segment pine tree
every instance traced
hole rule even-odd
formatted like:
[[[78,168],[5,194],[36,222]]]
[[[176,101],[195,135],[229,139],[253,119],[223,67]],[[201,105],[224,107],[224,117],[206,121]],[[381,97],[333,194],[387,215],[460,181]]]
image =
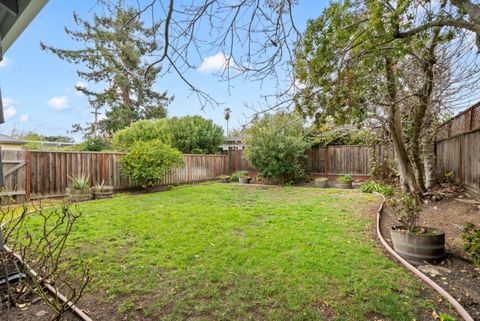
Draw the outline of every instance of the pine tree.
[[[153,89],[156,79],[162,68],[149,68],[146,59],[159,49],[154,37],[159,25],[157,24],[146,27],[133,8],[123,8],[119,6],[114,9],[114,14],[110,16],[99,16],[95,14],[92,21],[84,20],[74,13],[73,17],[78,30],[64,29],[69,37],[80,44],[80,49],[65,49],[55,48],[41,43],[42,49],[55,54],[61,59],[83,67],[77,70],[78,77],[89,83],[89,86],[77,86],[76,89],[87,96],[97,117],[101,109],[105,109],[106,118],[100,121],[98,117],[86,128],[74,124],[74,130],[84,130],[87,135],[95,136],[98,130],[107,135],[126,127],[139,119],[156,119],[166,117],[166,107],[171,100],[166,92],[160,93]],[[90,88],[100,88],[95,90]]]

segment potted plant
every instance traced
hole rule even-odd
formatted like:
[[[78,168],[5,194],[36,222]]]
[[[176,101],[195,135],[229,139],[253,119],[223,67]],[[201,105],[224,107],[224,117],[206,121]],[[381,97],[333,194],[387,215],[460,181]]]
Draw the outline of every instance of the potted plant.
[[[391,229],[391,237],[395,251],[406,260],[412,264],[418,265],[426,263],[437,263],[443,259],[445,255],[445,232],[433,228],[418,226],[418,219],[421,211],[418,198],[412,196],[406,193],[402,193],[397,196],[390,199],[389,203],[393,212],[402,225],[393,226]]]
[[[89,175],[82,174],[80,175],[75,175],[69,176],[70,182],[70,187],[66,189],[67,197],[72,201],[76,202],[80,201],[84,201],[92,199],[92,191],[90,187],[89,180],[90,179]]]
[[[105,181],[103,179],[101,183],[97,182],[93,188],[93,197],[96,199],[103,199],[112,198],[113,192],[113,186],[107,185]]]
[[[350,189],[353,187],[352,182],[352,176],[348,175],[345,175],[338,178],[337,178],[336,182],[336,186],[337,188],[346,189]]]
[[[326,188],[328,187],[328,178],[316,178],[315,177],[314,182],[315,187]]]
[[[234,177],[234,179],[238,179],[238,182],[241,184],[248,184],[250,181],[250,177],[249,179],[248,172],[246,171],[238,171],[231,176]]]
[[[220,175],[218,178],[221,183],[230,183],[231,179],[231,177],[227,175]]]

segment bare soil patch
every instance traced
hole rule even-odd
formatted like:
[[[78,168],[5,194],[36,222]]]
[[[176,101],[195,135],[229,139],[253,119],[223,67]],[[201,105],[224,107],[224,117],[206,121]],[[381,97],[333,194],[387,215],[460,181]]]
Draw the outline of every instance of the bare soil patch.
[[[471,315],[476,320],[480,320],[480,268],[474,266],[472,261],[463,250],[462,229],[468,221],[476,224],[480,224],[480,211],[478,205],[466,195],[459,193],[437,202],[430,202],[421,206],[423,210],[420,216],[419,225],[436,228],[446,231],[446,246],[447,256],[438,266],[425,267],[423,265],[420,269],[452,295]],[[387,242],[392,246],[390,235],[390,227],[399,224],[391,210],[387,207],[384,211],[381,223],[381,230]]]

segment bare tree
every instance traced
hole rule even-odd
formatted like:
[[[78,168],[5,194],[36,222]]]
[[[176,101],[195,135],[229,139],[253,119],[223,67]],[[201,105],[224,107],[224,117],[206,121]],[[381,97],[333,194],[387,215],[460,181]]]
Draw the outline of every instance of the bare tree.
[[[23,302],[28,302],[34,296],[38,297],[55,312],[52,320],[59,320],[83,295],[87,286],[91,280],[90,263],[82,259],[65,261],[65,250],[67,240],[77,219],[81,216],[80,212],[69,204],[65,203],[51,208],[45,208],[40,204],[31,211],[25,204],[20,213],[7,206],[0,207],[0,220],[5,242],[0,250],[0,273],[4,275],[4,287],[2,292],[0,289],[0,312],[7,316],[10,307]],[[13,278],[19,281],[15,284],[10,284]],[[59,298],[59,292],[66,296],[62,299]],[[54,295],[47,288],[53,289]]]
[[[188,71],[197,69],[201,61],[209,55],[217,54],[221,56],[224,62],[217,75],[227,82],[230,91],[230,80],[242,77],[262,83],[267,79],[285,85],[281,93],[273,93],[268,97],[280,96],[284,98],[291,93],[294,86],[293,66],[295,46],[302,35],[295,24],[293,9],[298,0],[205,0],[185,5],[172,0],[150,0],[137,3],[137,15],[134,19],[149,19],[152,25],[161,25],[153,36],[159,45],[159,52],[151,58],[151,68],[161,64],[163,73],[174,73],[184,82],[198,99],[202,107],[210,106],[215,107],[221,103],[188,78]],[[106,13],[119,6],[125,5],[125,1],[105,0],[98,0],[97,3]]]

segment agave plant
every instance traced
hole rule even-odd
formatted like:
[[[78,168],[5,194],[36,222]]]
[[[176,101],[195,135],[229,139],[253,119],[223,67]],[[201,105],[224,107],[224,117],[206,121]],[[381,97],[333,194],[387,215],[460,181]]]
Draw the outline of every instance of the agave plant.
[[[96,182],[94,186],[94,190],[99,192],[104,191],[111,190],[113,187],[107,184],[108,183],[104,180],[100,181],[102,182]]]
[[[71,183],[70,185],[72,189],[79,190],[83,190],[91,188],[89,182],[90,176],[85,174],[81,174],[79,175],[75,175],[69,176]]]

